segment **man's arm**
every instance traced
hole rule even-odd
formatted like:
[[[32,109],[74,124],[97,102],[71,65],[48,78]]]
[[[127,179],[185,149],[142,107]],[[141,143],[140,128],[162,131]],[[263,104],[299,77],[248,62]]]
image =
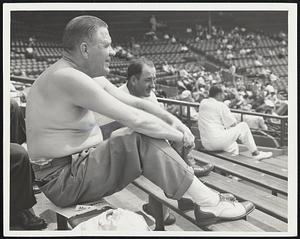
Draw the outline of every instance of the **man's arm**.
[[[228,106],[223,103],[222,104],[221,116],[222,118],[223,124],[225,128],[233,127],[237,125],[237,121],[233,114],[230,110]]]
[[[172,140],[177,142],[188,141],[184,138],[184,134],[170,126],[162,120],[148,113],[133,107],[124,103],[112,96],[91,78],[79,71],[72,69],[64,69],[57,72],[53,79],[54,86],[56,91],[63,95],[67,103],[94,111],[114,119],[138,132],[151,137]]]
[[[113,96],[122,102],[126,104],[147,112],[156,116],[171,125],[176,129],[180,131],[188,137],[190,138],[190,142],[194,140],[194,136],[193,135],[187,126],[186,126],[176,117],[170,113],[163,109],[158,105],[146,100],[130,95],[122,91],[115,86],[104,77],[98,77],[93,79],[109,93],[109,94]]]

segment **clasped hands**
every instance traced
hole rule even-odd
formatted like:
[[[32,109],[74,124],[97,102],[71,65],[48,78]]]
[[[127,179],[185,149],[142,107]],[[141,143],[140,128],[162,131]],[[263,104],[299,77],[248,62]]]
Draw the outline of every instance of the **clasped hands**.
[[[180,122],[175,122],[171,125],[178,130],[183,133],[182,143],[184,148],[189,151],[190,151],[195,147],[195,143],[194,142],[195,138],[193,134],[191,133],[190,129],[181,122],[179,121]]]

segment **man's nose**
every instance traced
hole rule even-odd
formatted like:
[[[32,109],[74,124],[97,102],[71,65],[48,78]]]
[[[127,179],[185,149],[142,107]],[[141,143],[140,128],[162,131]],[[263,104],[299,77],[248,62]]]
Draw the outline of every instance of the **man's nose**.
[[[153,88],[155,88],[155,84],[156,80],[152,80],[151,83],[150,87]]]

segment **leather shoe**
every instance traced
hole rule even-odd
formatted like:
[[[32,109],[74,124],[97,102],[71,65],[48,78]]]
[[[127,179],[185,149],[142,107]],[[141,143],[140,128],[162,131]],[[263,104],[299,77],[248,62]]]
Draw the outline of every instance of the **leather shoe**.
[[[15,222],[17,226],[21,226],[23,229],[28,230],[38,230],[43,229],[47,227],[47,224],[44,219],[38,217],[30,211],[27,209],[25,209],[17,213]]]
[[[184,197],[178,200],[178,208],[183,211],[187,211],[195,209],[194,208],[194,202],[189,198],[184,198]],[[219,193],[220,201],[222,200],[235,201],[236,199],[234,195],[230,193]]]
[[[217,206],[213,207],[200,207],[199,205],[195,205],[194,212],[197,223],[200,226],[205,226],[216,223],[220,221],[229,221],[238,220],[243,218],[253,211],[255,207],[253,203],[249,201],[247,201],[240,203],[236,201],[220,200],[220,201]]]
[[[164,218],[164,225],[166,225],[166,226],[174,224],[176,221],[176,220],[175,216],[171,213],[170,212],[168,216],[165,220]],[[144,212],[145,212],[150,215],[153,216],[150,206],[149,202],[148,204],[144,204],[142,207]]]
[[[207,164],[201,167],[202,166],[195,166],[197,165],[192,166],[194,170],[194,173],[196,177],[200,177],[208,175],[213,169],[214,167],[214,165],[209,163],[210,164]]]
[[[182,198],[178,200],[178,208],[183,211],[187,211],[195,209],[194,208],[194,203],[191,199],[187,198]]]

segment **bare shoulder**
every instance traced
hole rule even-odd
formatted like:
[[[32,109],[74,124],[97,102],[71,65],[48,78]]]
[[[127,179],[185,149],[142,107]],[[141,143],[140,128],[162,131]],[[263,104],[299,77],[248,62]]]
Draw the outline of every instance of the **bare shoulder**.
[[[51,80],[56,88],[60,88],[61,91],[67,91],[72,92],[75,88],[84,90],[85,89],[91,89],[97,87],[97,85],[93,79],[91,77],[84,73],[78,70],[71,67],[67,67],[55,70],[52,74],[52,78]]]
[[[113,84],[104,76],[98,76],[100,77],[95,77],[94,79],[96,83],[97,81],[97,84],[104,88]]]
[[[62,79],[65,80],[69,81],[72,80],[76,81],[79,80],[91,79],[89,76],[82,72],[74,68],[70,67],[67,67],[63,68],[57,69],[52,73],[53,79],[54,81],[59,82],[63,82]]]

